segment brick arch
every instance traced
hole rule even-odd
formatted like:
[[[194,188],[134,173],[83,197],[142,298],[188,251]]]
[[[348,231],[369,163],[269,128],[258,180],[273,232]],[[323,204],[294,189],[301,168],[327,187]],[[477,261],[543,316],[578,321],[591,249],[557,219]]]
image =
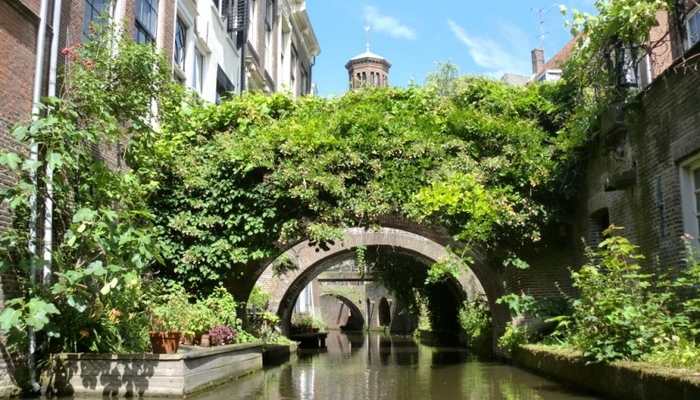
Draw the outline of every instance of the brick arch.
[[[444,246],[448,245],[458,249],[463,247],[444,232],[433,230],[420,225],[412,225],[400,219],[383,220],[383,227],[375,230],[360,228],[349,228],[345,230],[345,237],[342,242],[338,241],[329,245],[325,251],[304,241],[296,244],[285,252],[297,262],[298,268],[281,276],[274,276],[271,263],[267,265],[259,275],[257,282],[261,289],[271,295],[270,308],[280,316],[283,330],[288,331],[293,304],[302,289],[316,277],[319,273],[344,260],[355,257],[353,249],[359,246],[386,247],[407,254],[428,265],[444,260],[449,256]],[[494,335],[500,336],[510,316],[507,306],[495,304],[495,300],[504,294],[503,281],[500,268],[492,268],[481,253],[471,250],[470,255],[473,261],[469,268],[480,285],[491,306],[494,328]],[[413,228],[411,232],[402,228]],[[460,278],[460,284],[464,285],[464,280]]]
[[[320,296],[321,298],[326,297],[333,297],[343,302],[343,304],[351,310],[351,314],[356,316],[356,318],[359,318],[361,322],[361,326],[364,327],[366,322],[361,310],[357,304],[347,297],[340,294],[326,293]]]

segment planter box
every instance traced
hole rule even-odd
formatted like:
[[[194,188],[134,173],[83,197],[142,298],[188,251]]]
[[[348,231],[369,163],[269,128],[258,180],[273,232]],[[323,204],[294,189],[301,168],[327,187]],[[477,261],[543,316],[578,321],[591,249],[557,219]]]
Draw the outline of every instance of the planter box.
[[[124,355],[63,353],[57,355],[57,365],[50,377],[54,391],[60,395],[121,396],[176,396],[181,397],[227,381],[262,368],[262,343],[238,344],[206,348],[185,346],[176,354],[144,354]]]
[[[646,364],[625,362],[586,364],[574,356],[535,345],[526,345],[514,350],[512,354],[514,363],[518,366],[555,380],[599,395],[608,399],[630,400],[687,399],[700,399],[700,376],[696,376],[685,370],[672,370],[655,368]]]

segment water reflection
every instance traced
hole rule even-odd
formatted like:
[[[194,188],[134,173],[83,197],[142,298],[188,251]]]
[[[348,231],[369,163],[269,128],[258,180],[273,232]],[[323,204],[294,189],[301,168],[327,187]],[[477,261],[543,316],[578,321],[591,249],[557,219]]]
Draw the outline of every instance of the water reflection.
[[[515,368],[497,363],[479,361],[463,349],[430,347],[418,344],[409,337],[351,334],[331,331],[326,342],[328,349],[324,352],[302,353],[295,362],[258,372],[192,398],[200,400],[257,399],[286,400],[297,399],[403,399],[538,400],[591,400],[596,398],[573,392],[563,386]]]

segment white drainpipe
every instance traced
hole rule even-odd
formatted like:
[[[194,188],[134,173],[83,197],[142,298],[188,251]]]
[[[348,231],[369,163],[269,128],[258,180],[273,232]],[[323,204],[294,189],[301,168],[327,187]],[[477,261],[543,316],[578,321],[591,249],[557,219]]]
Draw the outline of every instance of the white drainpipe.
[[[40,7],[40,16],[36,50],[34,86],[32,102],[32,117],[35,121],[39,116],[39,104],[41,97],[41,90],[43,77],[44,53],[46,30],[46,22],[48,10],[48,0],[42,0]],[[35,373],[36,367],[36,334],[32,328],[28,329],[29,341],[29,350],[28,366],[30,373],[30,383],[33,391],[40,391],[40,386],[36,379]],[[28,247],[30,254],[38,256],[36,247],[37,233],[36,229],[38,216],[38,207],[36,195],[32,195],[30,199],[31,215],[29,228],[30,236]],[[30,145],[31,160],[35,162],[38,161],[38,146],[35,142]],[[30,262],[30,282],[34,283],[36,280],[36,266],[34,262]],[[38,184],[36,173],[31,177],[35,184]]]
[[[52,227],[53,203],[53,186],[47,183],[45,195],[44,216],[44,245],[43,256],[44,264],[42,277],[44,285],[49,286],[51,281],[53,232]],[[55,0],[53,18],[52,24],[53,28],[53,33],[50,52],[49,81],[48,86],[48,96],[52,97],[56,95],[57,69],[58,50],[59,40],[59,32],[61,25],[61,16],[62,0]],[[51,182],[53,178],[53,171],[49,168],[47,163],[46,168],[46,173],[47,181]]]

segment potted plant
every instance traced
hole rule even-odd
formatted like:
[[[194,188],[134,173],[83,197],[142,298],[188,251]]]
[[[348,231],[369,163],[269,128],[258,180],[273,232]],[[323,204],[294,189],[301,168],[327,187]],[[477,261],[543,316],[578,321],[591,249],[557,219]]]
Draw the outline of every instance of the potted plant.
[[[193,342],[205,346],[209,346],[208,332],[216,323],[217,318],[215,312],[202,301],[198,301],[197,303],[191,306],[192,310],[191,315],[188,322],[187,333],[193,335]]]
[[[209,329],[209,339],[212,346],[222,345],[229,344],[234,342],[236,338],[238,333],[236,329],[225,325],[218,325]]]
[[[169,354],[177,352],[181,335],[186,332],[193,313],[187,295],[182,288],[178,288],[158,297],[149,305],[149,309],[151,328],[149,335],[154,353],[162,353]]]
[[[314,317],[312,321],[312,327],[311,331],[314,332],[318,332],[321,330],[325,330],[326,326],[325,321],[319,317]]]
[[[291,329],[293,333],[303,333],[310,332],[314,325],[314,318],[309,312],[305,312],[293,314],[291,321]]]

